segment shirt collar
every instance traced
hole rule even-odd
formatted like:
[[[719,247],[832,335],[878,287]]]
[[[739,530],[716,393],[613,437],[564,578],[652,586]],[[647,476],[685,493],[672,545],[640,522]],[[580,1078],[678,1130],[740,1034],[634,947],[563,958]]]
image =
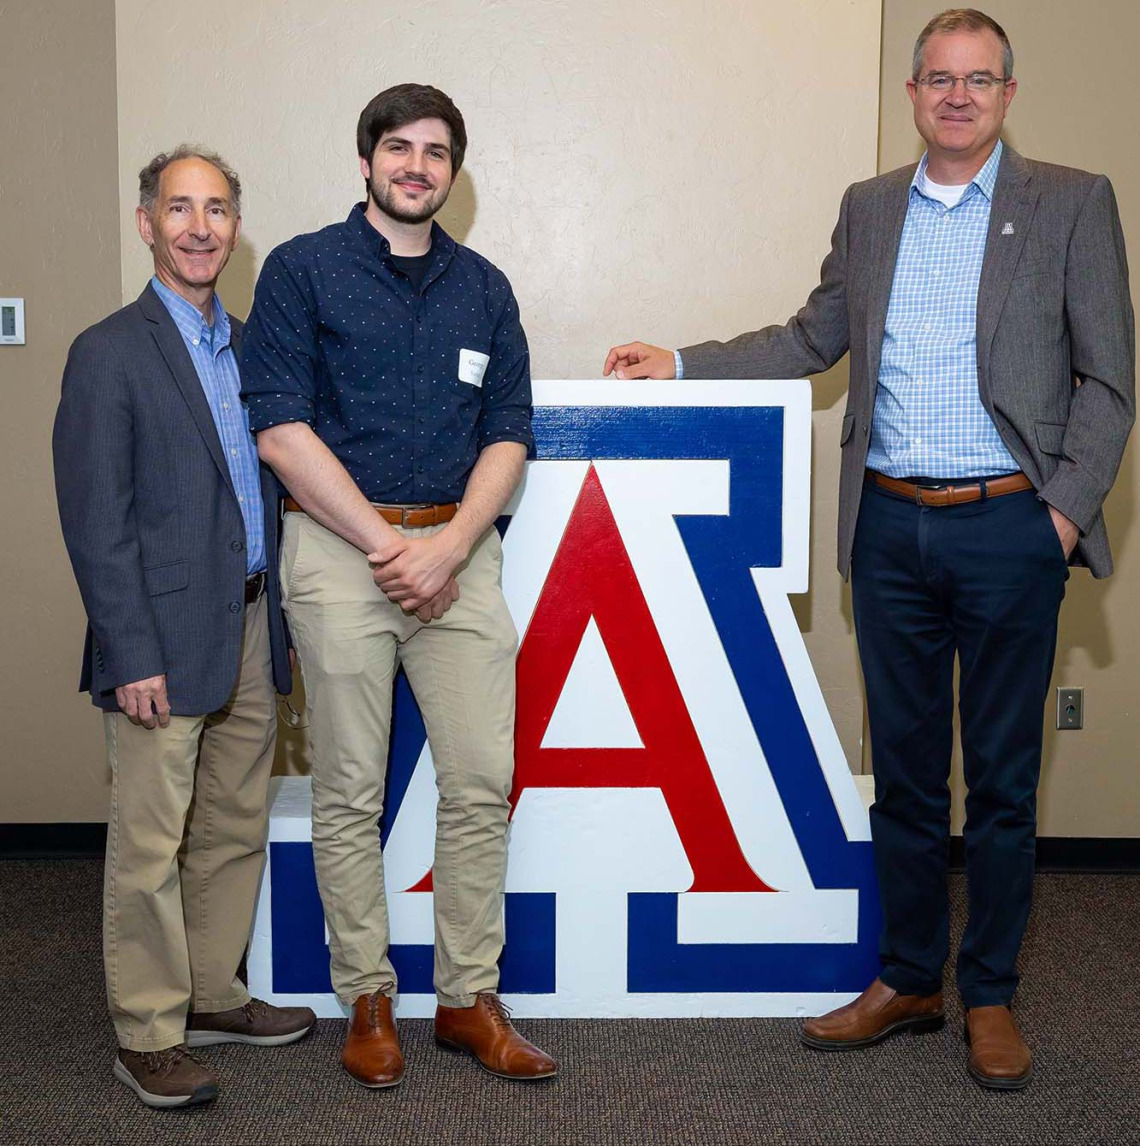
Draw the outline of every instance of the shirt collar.
[[[986,162],[970,182],[992,203],[994,189],[1004,144],[999,139]],[[928,162],[928,153],[924,153],[919,163],[911,183],[911,189],[922,194]],[[963,195],[963,200],[969,188]]]
[[[210,326],[198,308],[161,282],[157,276],[152,276],[151,285],[171,316],[185,340],[196,345],[203,340],[216,353],[230,344],[230,320],[216,292],[213,299],[214,325]]]
[[[368,220],[365,214],[366,203],[354,204],[346,221],[346,226],[353,235],[364,243],[370,251],[379,253],[381,258],[389,256],[391,252],[389,242]],[[454,253],[456,242],[433,219],[431,231],[431,242],[430,251],[446,260]]]

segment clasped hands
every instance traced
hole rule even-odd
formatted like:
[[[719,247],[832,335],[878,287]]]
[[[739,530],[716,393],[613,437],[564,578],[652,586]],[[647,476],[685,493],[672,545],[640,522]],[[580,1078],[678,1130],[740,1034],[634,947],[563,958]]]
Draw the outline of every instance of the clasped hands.
[[[443,616],[461,594],[453,573],[467,556],[446,529],[427,537],[411,539],[397,534],[398,542],[387,547],[383,553],[373,552],[367,555],[375,583],[393,603],[397,604],[408,614],[414,613],[421,622],[425,623]]]

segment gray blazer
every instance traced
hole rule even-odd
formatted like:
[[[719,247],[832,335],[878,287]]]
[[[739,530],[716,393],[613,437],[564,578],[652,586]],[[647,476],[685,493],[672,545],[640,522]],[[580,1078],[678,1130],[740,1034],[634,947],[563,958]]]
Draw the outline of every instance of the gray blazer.
[[[1112,187],[1106,177],[1025,159],[1005,146],[996,181],[977,303],[977,355],[980,398],[1012,455],[1043,497],[1077,524],[1081,532],[1074,564],[1087,564],[1096,578],[1110,575],[1113,567],[1101,506],[1114,481],[1135,414],[1135,336],[1124,241]],[[861,497],[882,341],[896,260],[915,165],[848,187],[819,281],[802,310],[786,324],[744,334],[726,343],[708,342],[682,349],[685,378],[799,378],[828,369],[850,349],[850,386],[842,428],[837,567],[847,577]]]
[[[56,488],[63,533],[89,621],[80,684],[103,711],[116,711],[115,687],[164,673],[173,714],[200,715],[221,709],[233,689],[241,659],[246,569],[244,522],[206,396],[176,325],[149,283],[139,299],[82,333],[70,347],[53,437]],[[280,607],[276,557],[278,529],[276,484],[269,470],[262,466],[268,605],[274,684],[282,694],[291,689],[287,636]],[[234,351],[240,356],[241,323],[230,316]]]

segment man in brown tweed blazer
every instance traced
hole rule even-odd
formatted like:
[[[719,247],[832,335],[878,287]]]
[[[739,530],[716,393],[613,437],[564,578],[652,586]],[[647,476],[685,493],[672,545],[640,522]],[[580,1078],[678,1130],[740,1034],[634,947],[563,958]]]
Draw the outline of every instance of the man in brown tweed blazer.
[[[1098,579],[1113,571],[1101,506],[1114,481],[1134,418],[1135,346],[1123,234],[1108,178],[1024,159],[999,139],[1016,88],[1009,41],[999,24],[975,9],[955,9],[936,16],[920,34],[907,87],[927,153],[919,163],[852,186],[846,191],[819,285],[789,323],[674,351],[635,342],[611,348],[603,371],[624,378],[795,378],[826,370],[850,350],[850,385],[842,436],[837,565],[851,585],[873,746],[876,795],[871,821],[884,919],[880,942],[882,973],[855,1002],[804,1024],[803,1043],[824,1050],[866,1047],[900,1030],[933,1030],[942,1024],[942,976],[949,945],[946,876],[955,656],[959,661],[962,744],[968,794],[965,831],[970,917],[957,959],[957,980],[966,1013],[970,1074],[986,1088],[1019,1090],[1032,1079],[1032,1059],[1009,1010],[1017,984],[1016,959],[1031,905],[1043,707],[1053,666],[1058,614],[1070,565],[1086,565]]]

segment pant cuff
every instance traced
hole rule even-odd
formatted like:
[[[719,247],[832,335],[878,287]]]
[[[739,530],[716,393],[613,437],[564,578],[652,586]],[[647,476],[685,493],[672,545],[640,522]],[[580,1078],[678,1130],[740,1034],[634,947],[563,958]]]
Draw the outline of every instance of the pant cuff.
[[[910,977],[892,968],[883,968],[880,977],[881,981],[901,995],[914,996],[928,996],[936,994],[942,991],[942,984],[938,981],[923,981]]]
[[[1004,989],[990,988],[964,990],[960,988],[960,992],[962,1003],[965,1008],[971,1008],[989,1006],[1011,1006],[1014,991],[1008,988]]]
[[[477,1000],[477,994],[467,994],[455,996],[445,995],[437,992],[437,1002],[441,1006],[458,1009],[465,1009],[474,1006]]]
[[[183,1044],[185,1040],[185,1030],[146,1037],[132,1036],[128,1038],[120,1035],[118,1041],[120,1048],[135,1052],[159,1051]]]
[[[365,995],[370,995],[380,990],[386,996],[395,1000],[398,993],[398,987],[389,980],[385,980],[373,985],[367,985],[358,989],[347,995],[337,992],[338,1001],[345,1007],[351,1011],[357,999]]]
[[[218,1001],[207,1000],[197,1001],[191,1001],[190,1010],[197,1014],[214,1014],[239,1008],[243,1006],[250,1001],[251,997],[247,991],[226,1000]]]

